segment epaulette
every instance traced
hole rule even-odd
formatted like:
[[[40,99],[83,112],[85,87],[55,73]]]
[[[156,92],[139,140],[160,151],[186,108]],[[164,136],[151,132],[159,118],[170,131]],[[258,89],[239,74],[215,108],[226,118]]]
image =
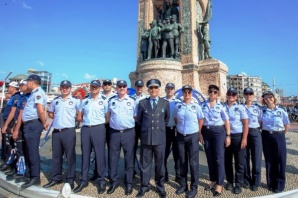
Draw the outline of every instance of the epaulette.
[[[78,97],[76,96],[72,96],[72,98],[78,99]]]
[[[88,98],[89,96],[89,94],[85,96],[84,99]]]
[[[136,98],[134,97],[129,95],[129,97],[133,99],[135,102]]]
[[[114,97],[115,99],[117,95],[115,95],[111,97],[108,99],[108,102],[110,102]]]
[[[58,96],[53,99],[54,100],[55,100],[59,98],[61,96]]]
[[[101,94],[101,98],[104,100],[106,100],[106,97],[105,96]]]
[[[224,106],[225,104],[225,103],[220,101],[220,104]]]

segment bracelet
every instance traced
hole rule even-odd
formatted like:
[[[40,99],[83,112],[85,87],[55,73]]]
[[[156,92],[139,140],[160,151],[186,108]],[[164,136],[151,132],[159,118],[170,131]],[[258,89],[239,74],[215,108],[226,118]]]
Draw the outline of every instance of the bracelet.
[[[231,137],[231,135],[229,134],[227,134],[226,137]]]

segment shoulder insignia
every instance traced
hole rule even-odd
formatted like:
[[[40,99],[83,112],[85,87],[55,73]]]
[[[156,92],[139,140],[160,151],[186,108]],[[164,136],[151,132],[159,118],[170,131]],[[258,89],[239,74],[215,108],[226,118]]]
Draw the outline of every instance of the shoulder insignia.
[[[101,98],[104,100],[106,100],[106,97],[103,95],[101,95]]]
[[[77,96],[72,96],[72,98],[79,99]]]
[[[55,100],[59,98],[61,96],[58,96],[53,99],[54,100]]]
[[[116,95],[112,96],[112,97],[108,99],[108,103],[109,102],[113,99],[116,98],[117,95]]]
[[[136,98],[132,96],[128,96],[135,101],[136,99]]]

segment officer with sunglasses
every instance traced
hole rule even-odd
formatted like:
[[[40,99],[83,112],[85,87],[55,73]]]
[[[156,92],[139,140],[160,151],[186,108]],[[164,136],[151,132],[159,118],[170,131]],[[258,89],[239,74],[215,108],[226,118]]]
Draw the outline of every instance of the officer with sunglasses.
[[[244,180],[243,187],[246,188],[250,187],[252,191],[257,191],[261,181],[261,172],[262,150],[262,139],[260,129],[260,124],[262,117],[262,112],[261,108],[257,104],[253,104],[254,92],[252,88],[248,87],[244,89],[243,95],[244,93],[245,102],[243,105],[248,115],[249,128],[249,132],[247,138],[246,158],[245,169]],[[252,171],[250,168],[250,163],[252,163]]]
[[[276,106],[276,99],[274,95],[271,91],[265,91],[262,96],[263,100],[263,105],[265,105],[263,109],[263,114],[261,124],[262,132],[262,136],[263,150],[265,161],[266,173],[267,185],[270,191],[277,193],[284,191],[285,187],[286,177],[285,173],[286,169],[286,160],[287,156],[285,135],[288,131],[290,122],[288,118],[288,114],[283,109]]]
[[[214,196],[220,196],[222,191],[222,187],[224,183],[225,172],[224,165],[224,158],[225,146],[230,146],[230,129],[229,118],[226,110],[223,104],[217,98],[219,95],[219,87],[215,85],[209,85],[208,90],[209,99],[202,103],[202,110],[204,114],[204,123],[202,129],[202,134],[200,134],[200,141],[204,146],[208,164],[209,171],[210,183],[205,189],[207,191],[212,191]]]
[[[181,179],[180,186],[175,193],[179,195],[187,191],[187,198],[194,198],[197,194],[197,190],[199,182],[199,143],[198,145],[199,137],[199,132],[202,128],[204,115],[201,108],[197,103],[191,102],[192,96],[192,87],[188,85],[182,86],[183,98],[183,102],[177,103],[175,107],[174,118],[177,125],[177,138],[179,154],[179,160],[181,165],[180,171],[180,175]],[[187,179],[188,167],[188,163],[190,166],[190,172],[191,178],[190,191],[188,191]]]
[[[228,113],[230,119],[231,140],[231,144],[225,150],[225,170],[227,183],[225,186],[225,190],[231,190],[235,194],[240,194],[242,191],[242,187],[244,180],[244,171],[246,159],[246,150],[248,130],[248,116],[245,109],[242,105],[237,104],[238,92],[235,88],[229,88],[227,92],[227,102],[225,103],[225,107]],[[233,160],[234,161],[235,175],[233,168]],[[234,189],[233,186],[234,182],[235,184]]]

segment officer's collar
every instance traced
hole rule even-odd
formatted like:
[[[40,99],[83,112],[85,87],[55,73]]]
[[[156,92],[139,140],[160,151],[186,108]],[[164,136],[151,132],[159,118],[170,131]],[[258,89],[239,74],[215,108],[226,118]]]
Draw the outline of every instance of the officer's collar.
[[[159,100],[159,96],[155,97],[157,98],[152,98],[150,95],[149,99],[151,100],[155,99],[157,102]]]
[[[127,95],[126,93],[124,97],[123,96],[123,101],[125,99],[126,101],[129,97],[128,93]],[[120,100],[120,98],[117,92],[116,96],[117,94],[117,99]]]
[[[216,99],[216,104],[220,104],[221,103],[220,100]],[[207,102],[210,103],[210,99],[207,99]]]
[[[33,92],[31,93],[34,93],[38,91],[39,87],[37,87],[31,91]]]
[[[20,94],[19,90],[18,92],[16,92],[11,96],[14,96],[18,94]]]
[[[239,104],[235,101],[231,106],[234,106]],[[225,103],[228,107],[228,102],[226,102]]]

